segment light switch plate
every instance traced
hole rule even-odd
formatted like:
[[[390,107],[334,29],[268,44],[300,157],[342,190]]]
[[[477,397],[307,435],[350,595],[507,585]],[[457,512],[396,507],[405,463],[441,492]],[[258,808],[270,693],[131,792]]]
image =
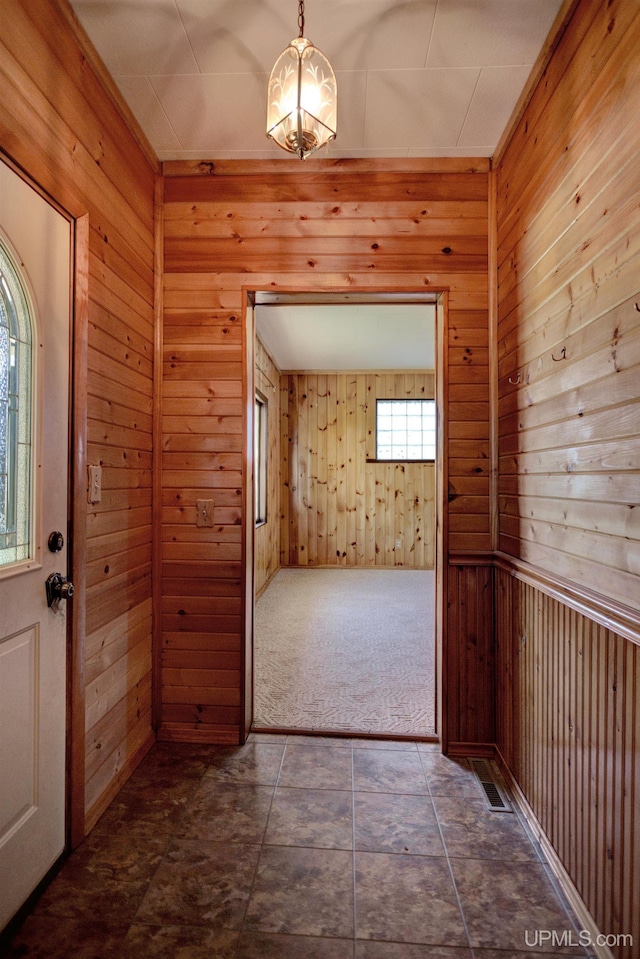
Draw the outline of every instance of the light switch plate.
[[[197,504],[196,527],[213,527],[214,523],[214,500],[197,500]]]
[[[102,485],[102,467],[90,465],[88,468],[88,501],[91,505],[101,501]]]

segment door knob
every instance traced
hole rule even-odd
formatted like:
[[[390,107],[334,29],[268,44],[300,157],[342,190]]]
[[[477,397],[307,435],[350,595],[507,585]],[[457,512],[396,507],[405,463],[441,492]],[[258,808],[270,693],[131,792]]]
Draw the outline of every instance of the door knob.
[[[48,607],[56,608],[61,599],[68,599],[72,598],[74,591],[73,583],[69,582],[61,573],[55,572],[50,575],[45,582],[47,601]]]

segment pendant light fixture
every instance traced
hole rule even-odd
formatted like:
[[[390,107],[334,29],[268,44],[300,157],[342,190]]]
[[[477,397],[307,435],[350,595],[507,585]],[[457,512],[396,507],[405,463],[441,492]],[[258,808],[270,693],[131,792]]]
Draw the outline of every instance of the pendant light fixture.
[[[335,75],[327,58],[304,35],[304,0],[299,0],[298,22],[299,34],[279,56],[271,72],[268,89],[267,122],[267,136],[288,152],[296,154],[303,160],[336,137],[337,125],[337,89]]]

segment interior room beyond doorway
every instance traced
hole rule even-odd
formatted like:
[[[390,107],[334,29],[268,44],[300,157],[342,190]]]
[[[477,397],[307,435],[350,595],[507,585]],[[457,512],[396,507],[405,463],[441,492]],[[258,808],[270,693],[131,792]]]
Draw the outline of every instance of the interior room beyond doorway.
[[[258,294],[255,309],[255,395],[254,466],[256,517],[254,536],[254,728],[425,737],[435,736],[435,534],[436,526],[435,301],[404,295],[355,298],[348,294],[296,297]]]
[[[263,729],[283,729],[422,738],[435,735],[434,656],[434,574],[432,570],[400,569],[337,569],[281,568],[255,604],[255,681],[254,726]]]

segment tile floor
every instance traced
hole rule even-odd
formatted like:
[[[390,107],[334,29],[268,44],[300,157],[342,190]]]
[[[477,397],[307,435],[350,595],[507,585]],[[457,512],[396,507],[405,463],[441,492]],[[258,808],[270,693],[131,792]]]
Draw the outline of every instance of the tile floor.
[[[539,931],[576,929],[518,815],[488,811],[474,776],[464,764],[441,757],[438,745],[253,734],[244,747],[211,747],[157,744],[82,845],[68,860],[9,945],[6,956],[47,959],[318,959],[517,959],[585,954],[571,945],[549,952],[539,945]]]

